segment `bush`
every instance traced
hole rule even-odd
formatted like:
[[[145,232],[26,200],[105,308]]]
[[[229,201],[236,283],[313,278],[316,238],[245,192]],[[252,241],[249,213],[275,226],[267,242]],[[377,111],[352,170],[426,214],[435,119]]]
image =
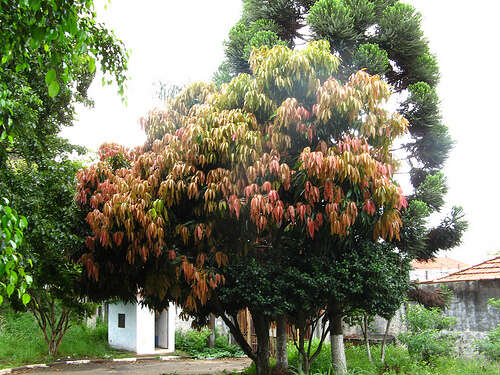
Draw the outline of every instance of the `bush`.
[[[478,340],[474,342],[474,346],[478,352],[484,354],[488,359],[493,360],[500,361],[500,324],[496,328],[487,333],[487,337],[483,340]]]
[[[480,353],[484,354],[488,359],[497,361],[500,360],[500,324],[497,327],[490,331],[488,333],[486,338],[482,340],[478,340],[474,342],[475,349]],[[495,308],[500,309],[500,300],[489,299],[488,303]]]
[[[243,351],[237,346],[229,344],[227,336],[221,335],[217,329],[216,332],[215,348],[208,348],[208,338],[211,332],[209,329],[204,329],[200,331],[193,330],[183,331],[176,331],[175,336],[176,348],[186,352],[194,358],[213,358],[236,357],[240,357],[244,355]]]
[[[181,350],[185,351],[190,354],[198,352],[202,352],[207,346],[207,340],[210,335],[211,331],[208,329],[204,329],[200,331],[193,330],[183,331],[176,331],[175,335],[175,339],[176,347]]]
[[[456,324],[456,318],[444,317],[441,311],[437,308],[427,309],[420,305],[409,306],[406,317],[408,329],[408,333],[399,335],[400,341],[407,346],[410,356],[414,359],[430,363],[431,358],[438,356],[446,356],[451,354],[453,350],[456,337],[454,334],[445,334],[441,332],[450,328]]]

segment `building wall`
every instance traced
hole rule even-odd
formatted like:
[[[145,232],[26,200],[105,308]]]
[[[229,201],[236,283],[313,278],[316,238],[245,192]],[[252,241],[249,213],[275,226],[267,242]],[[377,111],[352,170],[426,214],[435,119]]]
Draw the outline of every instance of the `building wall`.
[[[137,350],[136,341],[137,343],[137,329],[136,325],[137,317],[137,304],[114,303],[109,305],[108,326],[108,341],[111,347],[118,349],[133,351]],[[118,314],[125,314],[125,328],[118,328]]]
[[[135,352],[138,354],[155,354],[155,334],[158,335],[158,343],[160,347],[165,348],[169,352],[175,352],[175,306],[171,303],[168,310],[161,313],[159,316],[158,324],[155,324],[155,313],[151,310],[136,303],[130,304],[118,303],[109,304],[108,325],[108,341],[111,347]],[[118,314],[125,314],[125,328],[118,328]]]
[[[136,305],[137,311],[137,348],[136,350],[137,354],[151,354],[155,352],[155,316],[153,311],[145,307],[143,307],[139,304]]]
[[[410,279],[418,281],[429,281],[438,279],[452,273],[459,271],[459,269],[415,269],[410,271]]]
[[[494,280],[463,281],[457,282],[421,285],[426,288],[435,289],[443,285],[450,289],[453,293],[453,298],[449,308],[445,310],[445,315],[456,317],[458,321],[454,329],[455,331],[468,332],[486,332],[494,328],[498,324],[500,324],[500,315],[499,311],[488,304],[490,298],[500,299],[500,279]]]
[[[402,333],[406,333],[407,329],[405,321],[405,317],[406,311],[404,303],[396,312],[391,320],[391,323],[389,327],[388,335],[395,337],[397,339],[398,335]],[[374,321],[371,323],[369,333],[372,334],[383,335],[385,332],[387,324],[387,320],[379,316],[375,316]],[[358,336],[362,336],[362,331],[360,326],[350,326],[344,322],[343,327],[345,337],[346,336],[354,335]]]
[[[177,315],[176,310],[176,306],[173,302],[169,304],[168,313],[168,322],[169,326],[168,335],[168,351],[170,352],[174,352],[175,350],[175,342],[176,320]]]
[[[156,324],[155,333],[158,337],[158,346],[161,348],[166,349],[170,352],[175,352],[175,331],[176,309],[174,304],[170,303],[168,309],[157,315],[156,320]]]
[[[452,328],[452,332],[459,333],[457,343],[459,353],[466,356],[470,356],[473,352],[472,342],[477,339],[481,339],[485,337],[488,331],[496,327],[500,322],[500,312],[487,303],[490,298],[500,299],[500,279],[494,280],[463,281],[457,282],[421,285],[424,288],[434,289],[444,285],[452,290],[454,296],[450,305],[443,313],[447,316],[457,318],[457,324]]]

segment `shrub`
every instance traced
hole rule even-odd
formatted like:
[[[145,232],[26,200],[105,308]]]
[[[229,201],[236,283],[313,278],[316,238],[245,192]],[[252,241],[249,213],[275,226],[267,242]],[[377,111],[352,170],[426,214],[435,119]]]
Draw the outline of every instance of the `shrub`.
[[[474,342],[475,349],[480,353],[484,354],[488,359],[493,360],[500,360],[500,324],[497,327],[489,332],[488,331],[487,338],[482,340],[478,340]]]
[[[185,351],[190,354],[197,352],[202,352],[207,346],[207,340],[210,335],[211,331],[208,329],[204,329],[200,331],[193,330],[181,331],[176,331],[175,337],[176,347],[181,350]]]
[[[482,340],[478,340],[474,342],[475,349],[480,353],[484,354],[488,359],[493,360],[500,360],[500,325],[497,325],[497,327],[490,331],[488,333],[486,338]],[[500,309],[500,300],[489,299],[488,303],[495,308]]]
[[[447,357],[435,357],[431,364],[423,362],[418,362],[410,358],[407,349],[401,346],[387,345],[387,354],[385,363],[379,362],[380,354],[380,345],[374,345],[372,349],[375,363],[371,364],[367,359],[366,349],[362,346],[355,346],[351,344],[346,344],[346,355],[348,366],[348,375],[479,375],[496,375],[500,374],[500,363],[489,363],[484,360],[478,359],[471,360],[467,359]],[[325,343],[320,354],[313,362],[311,368],[310,375],[335,375],[331,368],[330,346],[329,343]],[[298,374],[295,370],[297,363],[297,351],[291,343],[288,347],[289,364],[291,368],[290,374]],[[243,372],[246,375],[253,375],[257,372],[253,364]],[[271,367],[274,367],[275,361],[271,358]],[[316,341],[313,345],[317,345]]]
[[[212,358],[235,357],[240,357],[244,355],[243,351],[237,346],[229,344],[227,336],[221,334],[216,330],[215,348],[208,348],[208,338],[211,332],[209,329],[204,329],[200,331],[193,330],[181,331],[176,331],[175,336],[175,340],[177,349],[184,351],[193,357],[198,358]]]
[[[427,309],[420,305],[409,306],[406,317],[408,329],[408,333],[399,335],[401,342],[407,346],[410,356],[414,359],[422,361],[429,362],[433,357],[450,355],[453,351],[456,335],[450,333],[446,334],[441,331],[451,328],[456,323],[456,319],[451,317],[445,317],[438,308]]]

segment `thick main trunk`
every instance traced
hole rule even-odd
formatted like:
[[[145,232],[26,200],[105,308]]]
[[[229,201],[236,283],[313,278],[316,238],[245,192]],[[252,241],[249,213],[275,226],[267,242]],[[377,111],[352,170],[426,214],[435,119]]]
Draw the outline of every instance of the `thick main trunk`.
[[[265,317],[260,314],[252,313],[252,317],[254,325],[257,338],[257,350],[255,363],[256,367],[256,375],[270,375],[271,371],[269,360],[270,347],[269,330],[269,321]]]
[[[280,371],[286,371],[288,368],[287,345],[288,340],[287,331],[287,321],[285,315],[283,315],[278,318],[276,322],[277,326],[276,353],[276,368]]]
[[[329,304],[328,309],[328,315],[330,323],[330,330],[331,352],[333,369],[334,369],[337,375],[342,375],[347,373],[347,366],[345,354],[344,342],[342,324],[342,315],[341,310],[338,305],[333,304]]]
[[[210,314],[209,327],[211,331],[210,335],[208,338],[208,347],[210,348],[214,348],[215,346],[215,316],[214,314]]]

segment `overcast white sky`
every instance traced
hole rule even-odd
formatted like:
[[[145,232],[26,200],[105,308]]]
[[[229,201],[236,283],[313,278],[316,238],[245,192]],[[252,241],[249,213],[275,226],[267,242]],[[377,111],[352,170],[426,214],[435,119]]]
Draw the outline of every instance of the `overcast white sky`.
[[[500,3],[492,0],[480,0],[473,2],[461,0],[407,0],[422,13],[424,33],[430,42],[432,52],[437,55],[441,72],[439,90],[443,118],[456,142],[445,170],[449,182],[448,205],[462,205],[469,221],[469,229],[460,248],[442,254],[474,265],[490,256],[494,252],[500,251],[500,232],[498,214],[500,207],[499,147],[500,121],[495,111],[500,105],[498,63],[498,18]],[[240,18],[241,4],[240,0],[185,0],[181,1],[165,0],[113,0],[106,10],[98,5],[98,16],[122,39],[131,51],[128,74],[130,78],[127,92],[128,106],[123,104],[113,87],[102,87],[98,78],[91,87],[90,94],[96,104],[93,109],[78,108],[79,119],[74,127],[66,129],[62,134],[72,141],[95,150],[102,142],[115,142],[130,146],[141,144],[146,139],[136,120],[155,104],[153,83],[159,80],[166,82],[183,83],[198,80],[209,80],[223,58],[223,42],[230,28]]]

